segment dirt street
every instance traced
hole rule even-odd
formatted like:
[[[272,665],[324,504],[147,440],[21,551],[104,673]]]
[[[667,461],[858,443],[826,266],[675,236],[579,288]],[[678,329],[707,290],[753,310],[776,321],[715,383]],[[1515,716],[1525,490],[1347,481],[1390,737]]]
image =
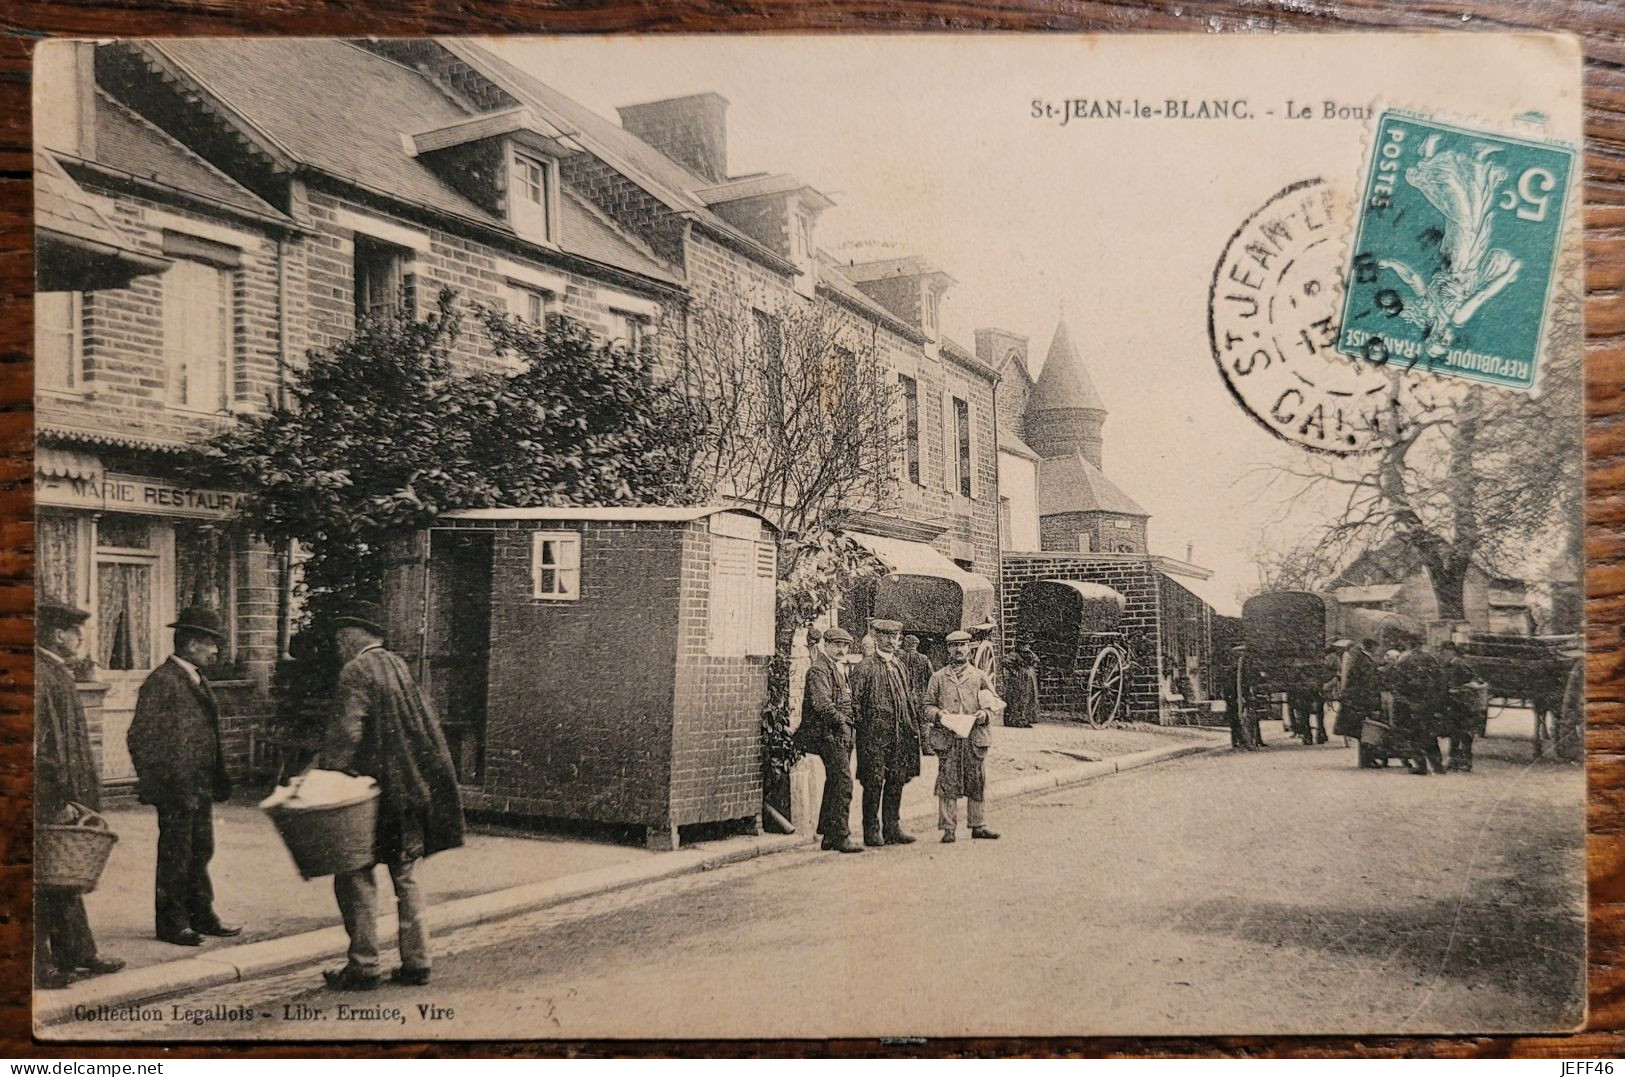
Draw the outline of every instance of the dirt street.
[[[89,1035],[208,1038],[720,1036],[1423,1032],[1556,1029],[1580,1023],[1583,1004],[1582,770],[1528,760],[1528,740],[1490,737],[1474,773],[1417,778],[1399,769],[1360,771],[1342,743],[1194,757],[993,806],[989,817],[1004,839],[942,845],[922,827],[918,844],[848,856],[804,850],[549,909],[441,938],[433,984],[344,997],[313,989],[309,970],[178,1000],[182,1006],[247,1005],[254,1022],[173,1020],[153,1022],[79,1025]],[[337,1003],[383,1008],[369,1019],[338,1020]]]

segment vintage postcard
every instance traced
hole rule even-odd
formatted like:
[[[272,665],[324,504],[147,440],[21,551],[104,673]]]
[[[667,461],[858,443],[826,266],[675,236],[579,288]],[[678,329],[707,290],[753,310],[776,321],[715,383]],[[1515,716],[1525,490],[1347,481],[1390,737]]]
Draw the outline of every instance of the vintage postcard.
[[[754,1038],[1533,1032],[1571,1030],[1585,1020],[1580,47],[1566,36],[1480,33],[1310,36],[919,35],[45,41],[36,52],[36,1035],[49,1041]]]

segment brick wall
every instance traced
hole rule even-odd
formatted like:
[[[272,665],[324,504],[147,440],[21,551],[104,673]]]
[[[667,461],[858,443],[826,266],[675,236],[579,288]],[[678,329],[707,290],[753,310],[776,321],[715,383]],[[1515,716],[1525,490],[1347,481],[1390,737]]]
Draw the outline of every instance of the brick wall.
[[[742,818],[759,814],[762,794],[760,716],[767,692],[767,659],[761,658],[707,656],[711,537],[704,520],[683,529],[671,782],[671,823],[679,824]]]
[[[1147,519],[1103,512],[1074,512],[1044,515],[1040,519],[1040,546],[1044,551],[1065,552],[1079,551],[1079,536],[1088,535],[1090,552],[1116,553],[1121,545],[1130,545],[1134,554],[1148,553]],[[1117,521],[1126,521],[1129,526],[1125,528],[1116,527]]]
[[[487,806],[520,814],[661,826],[669,824],[682,540],[680,528],[670,524],[528,523],[496,529],[493,551],[491,629],[484,792]],[[531,598],[531,534],[539,529],[581,533],[581,598],[566,603]]]
[[[169,372],[165,354],[161,303],[162,274],[136,277],[127,288],[84,293],[82,303],[84,370],[83,392],[40,391],[36,400],[37,420],[44,425],[60,424],[78,429],[115,431],[124,435],[179,445],[207,436],[227,419],[216,412],[182,411],[168,406]],[[277,264],[275,239],[248,226],[232,226],[232,235],[241,241],[241,265],[232,272],[235,315],[231,336],[233,350],[230,378],[234,399],[245,407],[257,406],[275,391],[278,373]],[[85,186],[111,200],[110,218],[133,250],[161,257],[164,229],[185,230],[172,219],[200,222],[202,236],[212,239],[223,220],[135,195]]]
[[[1087,459],[1103,471],[1103,427],[1107,413],[1094,409],[1060,408],[1032,410],[1025,418],[1026,442],[1043,458],[1061,457],[1081,449]]]
[[[1002,560],[1002,609],[1006,625],[1022,626],[1020,603],[1022,585],[1033,580],[1050,579],[1076,580],[1104,584],[1118,591],[1126,599],[1122,626],[1132,658],[1130,682],[1126,700],[1129,716],[1137,720],[1158,721],[1160,714],[1160,605],[1159,574],[1144,557],[1006,553]],[[1046,708],[1059,702],[1059,676],[1062,671],[1048,670],[1040,679]]]

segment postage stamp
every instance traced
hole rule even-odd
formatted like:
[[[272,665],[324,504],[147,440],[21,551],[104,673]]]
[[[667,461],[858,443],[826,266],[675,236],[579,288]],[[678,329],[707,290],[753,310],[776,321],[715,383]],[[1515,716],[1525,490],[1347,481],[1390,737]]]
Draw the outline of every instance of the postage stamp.
[[[1338,352],[1383,366],[1391,361],[1446,376],[1524,390],[1533,388],[1551,306],[1555,266],[1575,163],[1575,150],[1567,145],[1458,126],[1391,109],[1378,117],[1348,261]]]

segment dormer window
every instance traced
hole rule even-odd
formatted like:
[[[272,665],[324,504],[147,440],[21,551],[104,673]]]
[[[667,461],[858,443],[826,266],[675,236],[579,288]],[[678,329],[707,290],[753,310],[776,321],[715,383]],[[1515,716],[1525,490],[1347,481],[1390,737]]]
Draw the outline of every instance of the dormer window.
[[[512,153],[511,181],[509,187],[509,206],[510,222],[519,236],[540,243],[554,243],[556,234],[557,178],[554,163],[545,158],[515,149]]]
[[[812,219],[807,213],[796,213],[795,218],[795,224],[798,247],[797,254],[803,257],[810,257],[814,254]]]

